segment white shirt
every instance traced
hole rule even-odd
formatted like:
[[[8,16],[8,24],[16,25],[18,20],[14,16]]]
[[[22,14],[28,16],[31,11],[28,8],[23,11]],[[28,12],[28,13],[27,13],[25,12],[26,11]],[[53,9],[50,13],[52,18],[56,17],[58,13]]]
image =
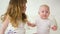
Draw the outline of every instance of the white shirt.
[[[5,34],[9,34],[7,33],[11,34],[9,33],[14,34],[25,34],[25,30],[24,26],[25,24],[24,23],[20,23],[18,28],[14,28],[10,22],[6,30]]]
[[[52,20],[48,19],[41,19],[40,16],[36,16],[38,17],[35,17],[33,22],[36,24],[37,28],[37,34],[49,34],[50,28],[55,25]]]

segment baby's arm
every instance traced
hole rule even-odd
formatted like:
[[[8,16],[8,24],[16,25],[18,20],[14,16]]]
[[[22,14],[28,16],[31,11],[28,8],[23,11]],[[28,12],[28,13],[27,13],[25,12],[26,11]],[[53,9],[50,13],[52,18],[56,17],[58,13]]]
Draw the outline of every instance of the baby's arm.
[[[51,22],[51,29],[55,31],[57,30],[58,26],[57,27],[57,22],[55,18],[53,18]]]
[[[8,21],[9,21],[7,16],[3,24],[2,25],[1,29],[0,30],[0,34],[4,34],[6,29],[8,25]]]

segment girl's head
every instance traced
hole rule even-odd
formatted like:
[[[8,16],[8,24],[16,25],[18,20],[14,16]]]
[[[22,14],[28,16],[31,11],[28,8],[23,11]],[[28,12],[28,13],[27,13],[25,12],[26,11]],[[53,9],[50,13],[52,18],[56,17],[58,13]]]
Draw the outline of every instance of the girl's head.
[[[14,27],[18,26],[18,22],[16,21],[22,21],[22,12],[23,14],[26,10],[26,6],[27,0],[10,0],[8,8],[6,14],[5,12],[5,16],[9,15],[10,22],[11,22]]]
[[[41,18],[43,19],[47,19],[50,13],[50,10],[48,5],[41,5],[39,9],[39,12],[38,12]]]

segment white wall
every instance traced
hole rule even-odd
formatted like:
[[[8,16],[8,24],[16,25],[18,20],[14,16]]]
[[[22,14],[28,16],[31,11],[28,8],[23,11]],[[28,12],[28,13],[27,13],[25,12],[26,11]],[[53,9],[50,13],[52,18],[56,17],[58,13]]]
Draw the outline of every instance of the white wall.
[[[51,30],[51,34],[59,34],[60,32],[60,20],[59,22],[60,18],[60,15],[59,17],[60,11],[60,3],[59,5],[60,0],[28,0],[26,13],[29,19],[30,18],[31,18],[35,16],[35,14],[36,16],[40,5],[43,4],[48,4],[50,7],[51,15],[53,15],[53,18],[54,16],[57,21],[58,26],[58,30],[54,32],[52,31]],[[0,16],[4,13],[5,13],[6,10],[8,5],[9,0],[0,0]],[[29,30],[27,31],[31,32],[31,30]],[[34,30],[33,29],[33,31],[34,31]],[[30,32],[30,34],[31,34],[31,33]]]

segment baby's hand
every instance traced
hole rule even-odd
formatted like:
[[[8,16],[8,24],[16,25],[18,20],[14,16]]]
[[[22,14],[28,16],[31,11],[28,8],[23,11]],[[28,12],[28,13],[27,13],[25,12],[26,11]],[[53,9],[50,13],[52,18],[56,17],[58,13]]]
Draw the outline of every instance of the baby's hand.
[[[54,25],[52,28],[54,31],[57,30],[57,26]]]

